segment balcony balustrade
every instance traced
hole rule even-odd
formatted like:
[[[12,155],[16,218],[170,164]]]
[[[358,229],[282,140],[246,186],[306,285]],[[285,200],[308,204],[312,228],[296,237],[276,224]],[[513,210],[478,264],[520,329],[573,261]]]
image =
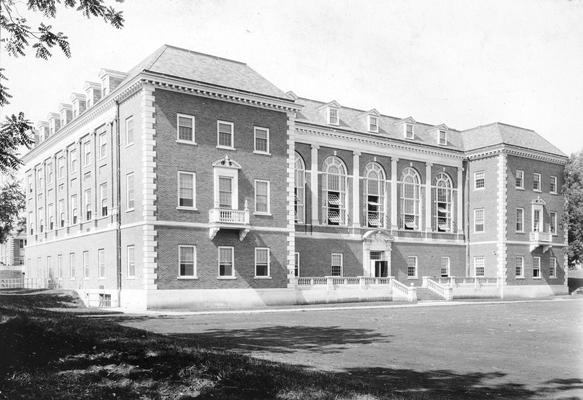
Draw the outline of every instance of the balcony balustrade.
[[[530,251],[532,251],[539,246],[543,246],[543,252],[545,252],[552,247],[552,235],[550,232],[532,231],[529,236],[530,246]]]
[[[250,224],[249,211],[246,206],[244,210],[240,210],[220,208],[214,208],[209,210],[209,222],[210,226],[209,231],[209,238],[212,240],[221,229],[232,229],[239,230],[239,237],[241,241],[245,238],[250,229]]]

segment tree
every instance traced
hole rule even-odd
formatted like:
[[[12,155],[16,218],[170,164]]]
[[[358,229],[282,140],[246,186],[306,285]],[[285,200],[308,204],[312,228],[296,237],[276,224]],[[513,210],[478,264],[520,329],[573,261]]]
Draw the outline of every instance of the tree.
[[[567,210],[566,221],[568,228],[568,262],[571,269],[576,264],[583,262],[583,150],[572,154],[565,168],[565,174],[564,193],[566,197],[567,205]]]
[[[25,196],[18,182],[12,182],[1,188],[0,193],[0,243],[4,242],[12,232],[18,233],[24,229],[26,225],[24,218],[20,218],[19,216],[25,208]]]

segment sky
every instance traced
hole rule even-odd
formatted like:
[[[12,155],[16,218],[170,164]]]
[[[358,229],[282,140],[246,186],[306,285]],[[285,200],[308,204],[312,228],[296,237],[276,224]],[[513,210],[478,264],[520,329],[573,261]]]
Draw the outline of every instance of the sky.
[[[70,38],[72,57],[67,59],[57,48],[49,61],[35,59],[31,50],[28,57],[13,58],[0,51],[0,61],[9,79],[8,86],[13,97],[1,114],[23,111],[31,121],[42,120],[62,102],[69,103],[71,92],[81,92],[85,80],[96,81],[100,68],[127,71],[164,43],[245,62],[283,91],[293,90],[299,96],[325,101],[337,100],[341,105],[366,110],[375,108],[383,114],[404,118],[410,116],[419,121],[436,125],[442,123],[461,130],[498,121],[535,130],[567,154],[583,149],[583,0],[478,1],[392,0],[301,0],[295,1],[261,0],[127,0],[122,3],[105,0],[125,13],[126,25],[120,31],[96,19],[88,20],[73,10],[60,10],[50,24]],[[38,21],[38,16],[30,15],[31,22]]]

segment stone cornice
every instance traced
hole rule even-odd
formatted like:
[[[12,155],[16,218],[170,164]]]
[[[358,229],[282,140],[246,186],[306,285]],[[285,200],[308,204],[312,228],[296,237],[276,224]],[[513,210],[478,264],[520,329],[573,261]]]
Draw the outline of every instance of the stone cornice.
[[[561,165],[565,165],[568,161],[568,157],[543,152],[532,149],[503,144],[502,145],[498,145],[466,152],[466,156],[470,161],[478,159],[491,157],[503,152],[508,155],[537,160]]]

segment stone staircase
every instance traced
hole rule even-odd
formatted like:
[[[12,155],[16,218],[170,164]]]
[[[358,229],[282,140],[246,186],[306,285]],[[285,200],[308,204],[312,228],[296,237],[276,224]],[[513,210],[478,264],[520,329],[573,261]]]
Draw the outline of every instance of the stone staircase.
[[[420,301],[445,301],[445,299],[437,294],[431,290],[427,288],[421,287],[417,287],[416,290],[417,296],[417,300]]]

